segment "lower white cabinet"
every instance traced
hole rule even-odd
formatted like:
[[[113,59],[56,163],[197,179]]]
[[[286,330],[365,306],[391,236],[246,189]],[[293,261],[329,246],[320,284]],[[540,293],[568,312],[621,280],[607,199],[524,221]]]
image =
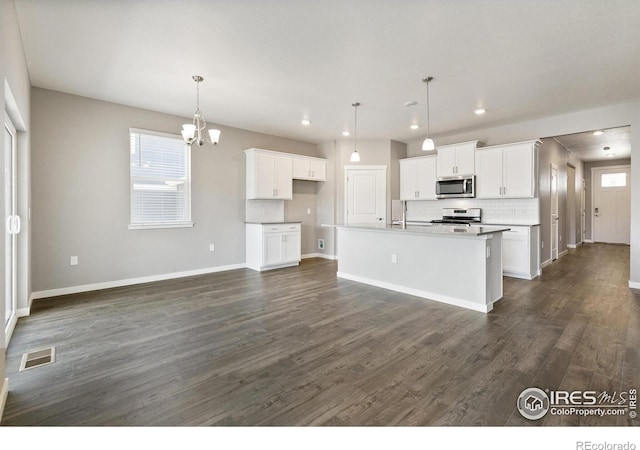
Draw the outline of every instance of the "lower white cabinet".
[[[539,226],[509,226],[510,230],[502,233],[503,241],[502,245],[503,255],[503,275],[518,278],[531,280],[540,274],[539,245]]]
[[[247,223],[246,226],[246,255],[247,267],[256,270],[261,271],[298,265],[301,258],[301,223],[293,223],[256,224]]]

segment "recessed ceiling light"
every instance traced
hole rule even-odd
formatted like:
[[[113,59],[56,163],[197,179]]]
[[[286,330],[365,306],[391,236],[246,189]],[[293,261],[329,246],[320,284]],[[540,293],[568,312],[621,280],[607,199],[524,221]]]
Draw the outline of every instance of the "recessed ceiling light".
[[[420,128],[418,124],[411,124],[410,127],[413,130],[419,129]]]
[[[607,154],[607,157],[611,157],[615,156],[615,153],[611,153]]]
[[[486,113],[486,109],[482,108],[479,108],[474,111],[474,113],[477,115],[482,115]]]
[[[348,131],[344,131],[343,130],[342,135],[346,137],[349,136],[350,136],[350,132]]]
[[[604,132],[601,130],[596,130],[598,131],[594,131],[593,134],[593,135],[598,136],[603,134]]]
[[[301,121],[302,125],[307,126],[311,124],[311,121],[308,119],[302,119]]]

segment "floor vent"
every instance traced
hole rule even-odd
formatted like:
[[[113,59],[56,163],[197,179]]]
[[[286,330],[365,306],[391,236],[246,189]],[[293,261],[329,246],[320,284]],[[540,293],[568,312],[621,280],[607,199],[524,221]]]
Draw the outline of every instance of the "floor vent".
[[[46,365],[51,364],[55,362],[55,348],[51,347],[46,349],[30,352],[23,355],[19,371],[23,371],[29,369]]]

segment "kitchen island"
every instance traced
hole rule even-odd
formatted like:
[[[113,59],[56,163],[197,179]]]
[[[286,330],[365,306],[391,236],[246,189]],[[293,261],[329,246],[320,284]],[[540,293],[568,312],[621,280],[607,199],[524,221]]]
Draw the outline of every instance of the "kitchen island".
[[[494,302],[502,298],[502,232],[510,229],[503,226],[410,226],[406,227],[383,225],[337,225],[338,243],[338,277],[409,294],[486,313],[492,310]]]

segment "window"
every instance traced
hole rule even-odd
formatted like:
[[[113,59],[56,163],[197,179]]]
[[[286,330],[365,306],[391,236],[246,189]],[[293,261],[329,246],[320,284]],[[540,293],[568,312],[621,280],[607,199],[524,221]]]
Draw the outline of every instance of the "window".
[[[191,182],[190,149],[184,142],[182,138],[175,135],[136,129],[130,129],[130,173],[131,213],[129,229],[185,227],[192,226],[191,217]]]
[[[625,171],[620,173],[605,173],[601,175],[601,187],[626,187],[626,175]]]

